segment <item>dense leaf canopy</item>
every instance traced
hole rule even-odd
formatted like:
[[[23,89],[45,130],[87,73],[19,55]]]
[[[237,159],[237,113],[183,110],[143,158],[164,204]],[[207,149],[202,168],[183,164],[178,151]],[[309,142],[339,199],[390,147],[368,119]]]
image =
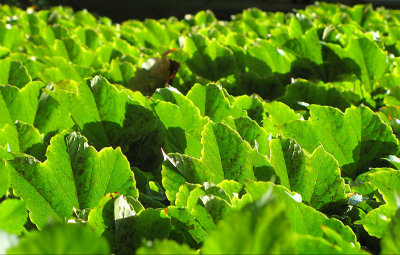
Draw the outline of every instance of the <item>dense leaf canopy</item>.
[[[321,3],[293,13],[269,13],[256,9],[248,9],[226,21],[217,20],[211,11],[203,11],[180,20],[175,18],[139,21],[131,20],[118,24],[85,11],[74,12],[65,6],[38,11],[0,5],[0,253],[97,254],[265,254],[273,253],[326,254],[399,253],[400,218],[400,154],[399,149],[400,123],[400,11],[363,5],[349,6]]]

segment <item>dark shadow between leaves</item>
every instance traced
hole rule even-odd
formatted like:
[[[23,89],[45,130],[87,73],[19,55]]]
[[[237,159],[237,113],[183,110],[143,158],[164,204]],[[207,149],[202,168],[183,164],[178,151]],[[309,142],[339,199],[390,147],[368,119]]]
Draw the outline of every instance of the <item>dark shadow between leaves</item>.
[[[94,146],[99,150],[108,146],[115,148],[119,146],[124,154],[128,159],[132,166],[137,167],[143,171],[148,171],[152,172],[157,176],[163,160],[163,156],[161,150],[165,143],[166,130],[164,126],[154,115],[151,111],[140,105],[131,104],[127,104],[126,109],[125,118],[121,127],[118,123],[107,121],[103,121],[96,123],[89,123],[83,126],[83,134],[88,138],[90,143],[95,144],[91,139],[96,137],[96,131],[103,128],[108,139],[108,144],[102,144],[99,146]]]
[[[271,100],[278,97],[282,96],[285,90],[285,86],[290,83],[290,78],[288,74],[277,73],[273,73],[271,67],[267,65],[267,63],[249,54],[244,55],[239,51],[238,54],[242,55],[237,57],[243,60],[237,63],[236,70],[240,70],[233,75],[233,77],[228,77],[220,81],[229,94],[235,96],[239,96],[245,94],[249,95],[256,94],[265,99]]]
[[[182,128],[176,127],[171,127],[167,129],[166,136],[166,141],[167,139],[166,146],[166,151],[171,152],[184,154],[187,147],[187,142],[185,132]]]
[[[160,211],[152,209],[147,209],[143,211],[138,215],[133,216],[119,219],[115,221],[115,238],[117,249],[117,254],[132,254],[138,248],[143,245],[143,242],[147,240],[161,239],[168,238],[170,233],[171,225],[171,220],[168,218],[164,218],[160,217]]]
[[[97,230],[101,230],[100,234],[110,243],[112,253],[117,254],[134,254],[136,249],[142,245],[142,241],[148,240],[168,238],[171,228],[171,220],[165,216],[163,209],[154,209],[148,208],[144,210],[143,206],[135,199],[131,197],[120,197],[116,198],[112,194],[107,195],[110,199],[107,200],[103,206],[101,201],[98,207],[90,212],[89,224]]]
[[[234,73],[235,69],[235,63],[234,59],[232,55],[230,55],[219,57],[213,60],[206,54],[200,54],[199,52],[205,52],[205,46],[194,53],[190,59],[185,62],[190,67],[191,71],[198,75],[208,79],[211,81],[216,81],[223,77],[227,76]],[[203,63],[205,65],[199,67],[199,63]]]
[[[319,211],[329,216],[336,215],[343,215],[348,209],[348,199],[340,199],[342,200],[337,200],[337,201],[326,204],[321,208],[320,207]]]
[[[273,100],[280,97],[284,94],[285,90],[285,86],[290,83],[290,78],[288,74],[273,73],[270,77],[266,78],[259,78],[251,72],[245,72],[243,73],[235,74],[235,84],[225,85],[224,83],[224,88],[226,88],[231,95],[236,96],[245,94],[249,95],[256,94],[266,100]]]
[[[280,101],[284,103],[294,110],[309,110],[302,102],[309,104],[314,104],[330,106],[335,107],[343,111],[350,107],[352,103],[359,102],[356,94],[345,95],[337,89],[333,87],[326,87],[315,84],[310,82],[304,81],[299,81],[294,84],[292,84],[286,87],[286,91],[284,96],[278,99]]]
[[[259,167],[253,167],[254,174],[258,182],[259,181],[264,181],[269,182],[267,181],[275,180],[274,184],[280,184],[281,182],[279,176],[277,176],[273,167],[272,166],[266,167],[268,166],[263,166]]]
[[[248,54],[242,56],[238,56],[239,59],[244,58],[237,66],[238,73],[234,73],[234,81],[228,77],[226,80],[221,81],[230,94],[236,96],[244,94],[250,95],[254,93],[267,100],[274,100],[284,95],[286,86],[291,83],[291,78],[301,78],[316,82],[320,81],[329,82],[352,80],[361,76],[361,69],[351,58],[340,58],[333,50],[323,44],[322,48],[323,64],[319,65],[306,58],[299,57],[291,63],[290,71],[286,73],[279,73],[273,72],[270,66],[265,62]],[[243,53],[234,53],[238,55]]]
[[[353,158],[356,163],[349,164],[342,166],[343,172],[346,173],[355,173],[351,175],[346,174],[345,177],[348,177],[354,179],[359,175],[368,171],[370,167],[375,168],[384,167],[386,163],[383,161],[379,161],[379,159],[385,156],[392,155],[396,154],[398,150],[398,145],[393,142],[386,142],[375,140],[371,140],[367,141],[363,141],[357,145],[357,147],[353,151]]]
[[[25,149],[24,153],[28,154],[43,162],[46,160],[46,156],[45,155],[48,144],[42,143],[37,143],[33,145],[26,149]]]
[[[399,57],[400,55],[400,53],[397,47],[396,48],[396,44],[391,44],[393,45],[385,45],[385,50],[392,54],[396,57]]]
[[[395,142],[384,142],[376,140],[370,140],[368,141],[363,141],[356,146],[352,152],[353,156],[354,163],[346,164],[341,166],[342,177],[347,177],[353,180],[355,180],[358,175],[368,172],[370,168],[378,168],[387,166],[387,161],[383,160],[379,160],[385,156],[397,154],[398,146]]]

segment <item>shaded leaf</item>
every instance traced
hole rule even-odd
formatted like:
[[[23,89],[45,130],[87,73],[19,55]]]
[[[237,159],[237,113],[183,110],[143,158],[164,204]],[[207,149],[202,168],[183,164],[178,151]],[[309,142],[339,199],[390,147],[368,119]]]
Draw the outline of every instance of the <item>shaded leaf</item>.
[[[201,133],[205,125],[208,121],[206,117],[201,116],[200,111],[193,103],[193,102],[176,90],[170,87],[169,88],[157,90],[157,91],[153,96],[154,99],[159,99],[162,101],[157,101],[151,104],[151,106],[155,114],[160,120],[166,128],[166,145],[163,149],[168,153],[176,152],[195,157],[200,157],[201,149]]]
[[[235,63],[232,51],[228,48],[220,44],[217,40],[213,39],[209,39],[199,34],[194,34],[185,37],[185,42],[183,50],[188,55],[186,63],[192,71],[198,75],[203,77],[211,81],[216,81],[223,77],[233,73],[235,69]]]
[[[41,90],[45,85],[41,82],[31,82],[26,84],[22,89],[17,87],[8,85],[0,86],[0,100],[0,104],[5,104],[2,109],[4,109],[0,115],[0,124],[6,123],[13,124],[16,120],[24,122],[29,124],[33,124],[34,122],[39,103],[40,93],[41,95]]]
[[[68,110],[77,125],[93,146],[99,149],[109,146],[115,147],[120,146],[123,152],[128,158],[132,164],[145,171],[157,171],[161,163],[162,159],[161,148],[164,144],[165,136],[165,131],[160,121],[155,118],[154,114],[139,103],[131,99],[130,95],[124,90],[112,85],[106,80],[99,76],[97,76],[86,83],[76,83],[72,81],[55,84],[55,88],[54,92],[47,92],[52,96],[64,107]]]
[[[8,85],[13,85],[19,88],[23,88],[27,83],[31,82],[31,78],[28,73],[27,69],[25,67],[21,62],[17,61],[12,61],[9,59],[2,59],[4,60],[0,60],[0,68],[2,71],[0,77],[0,84],[5,85],[10,84]]]
[[[109,242],[112,248],[112,252],[120,254],[128,254],[141,246],[143,239],[151,240],[157,238],[164,238],[168,237],[170,229],[170,220],[162,214],[161,210],[148,209],[144,210],[143,206],[134,198],[116,194],[108,194],[101,199],[99,203],[89,214],[88,225],[95,230],[96,233],[106,238]]]

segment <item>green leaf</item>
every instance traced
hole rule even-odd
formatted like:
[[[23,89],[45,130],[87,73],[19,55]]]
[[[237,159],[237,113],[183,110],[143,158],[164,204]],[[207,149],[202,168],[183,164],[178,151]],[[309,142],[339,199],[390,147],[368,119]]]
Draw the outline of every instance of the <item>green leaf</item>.
[[[34,122],[34,126],[47,138],[53,134],[58,133],[65,129],[70,129],[74,126],[74,122],[71,118],[69,113],[67,109],[59,104],[56,100],[47,94],[46,91],[42,91],[39,102]],[[45,88],[50,90],[53,86],[50,84]]]
[[[383,252],[396,252],[395,235],[398,185],[400,181],[395,170],[383,167],[399,168],[400,104],[400,18],[398,11],[366,5],[347,6],[338,4],[318,3],[292,13],[268,13],[253,7],[233,16],[231,21],[218,20],[210,10],[187,15],[183,18],[131,20],[118,24],[85,11],[74,12],[70,7],[42,8],[44,0],[36,8],[20,9],[14,5],[0,5],[0,254],[20,240],[36,235],[35,228],[45,231],[47,222],[85,224],[109,242],[111,248],[101,252],[117,254],[142,252],[147,253],[203,253],[202,244],[215,242],[209,252],[241,253],[255,251],[259,253],[329,254],[362,253],[358,239],[367,252],[380,253],[380,238],[387,238],[382,243]],[[85,242],[84,236],[65,231],[58,236],[48,233],[44,241],[31,241],[45,249],[59,244],[66,249]],[[227,233],[222,232],[213,240],[208,240],[219,224],[226,226]],[[259,201],[270,188],[275,201]],[[26,1],[4,0],[22,7]],[[99,242],[91,239],[89,252]],[[50,249],[35,253],[55,253]],[[174,5],[165,3],[161,10]],[[63,246],[69,239],[74,243]]]
[[[390,88],[391,89],[387,91],[387,96],[385,96],[384,100],[384,104],[388,106],[400,106],[400,86],[394,86]]]
[[[173,221],[174,225],[184,234],[189,233],[196,242],[199,243],[204,240],[205,233],[215,229],[216,223],[223,219],[231,209],[231,199],[227,193],[222,188],[211,183],[206,182],[203,186],[186,183],[180,187],[179,192],[177,195],[176,206],[172,206],[168,207],[168,214]]]
[[[246,69],[246,66],[243,66],[244,71],[240,72],[235,72],[235,74],[222,79],[217,82],[221,84],[230,92],[235,95],[250,94],[256,94],[265,99],[272,100],[276,99],[283,95],[285,91],[285,86],[290,83],[290,79],[288,74],[272,74],[266,77],[261,76],[264,73],[258,74]],[[257,66],[257,60],[255,64],[253,65]],[[265,72],[268,73],[268,68]],[[264,67],[267,68],[265,65],[264,63]],[[261,70],[264,68],[260,68]]]
[[[298,194],[288,191],[285,187],[267,182],[255,182],[247,181],[245,184],[245,188],[247,192],[251,197],[252,201],[260,199],[265,192],[272,186],[273,193],[277,200],[286,204],[289,218],[294,231],[299,234],[306,235],[311,235],[315,237],[324,237],[324,232],[322,228],[323,225],[328,227],[340,234],[344,241],[359,248],[360,247],[357,241],[356,236],[353,232],[350,227],[343,225],[343,223],[334,218],[329,218],[324,214],[315,210],[315,209],[300,202],[301,197]],[[337,241],[327,238],[328,242],[335,244]]]
[[[136,254],[148,255],[153,254],[189,254],[193,255],[197,253],[188,246],[189,245],[184,244],[180,244],[172,240],[169,240],[165,239],[163,240],[156,240],[153,242],[147,242],[145,246],[140,247],[137,251]]]
[[[283,50],[278,48],[271,43],[265,40],[259,40],[252,45],[247,47],[245,59],[245,65],[248,70],[259,78],[267,78],[277,73],[284,74],[290,72],[291,64],[294,58],[291,54]]]
[[[10,54],[10,50],[4,47],[0,46],[0,59],[5,58]]]
[[[329,240],[333,240],[331,241],[336,244],[334,248],[336,248],[337,249],[339,254],[370,254],[370,253],[363,251],[365,250],[360,249],[359,245],[355,245],[352,243],[350,243],[343,238],[340,234],[331,228],[327,226],[321,225],[321,227],[325,235],[325,238]]]
[[[28,73],[27,70],[24,65],[20,62],[16,61],[12,61],[9,59],[2,59],[4,60],[0,60],[0,70],[2,70],[1,74],[0,75],[0,84],[5,85],[10,84],[8,85],[13,85],[19,88],[23,88],[27,83],[31,82],[31,78]]]
[[[370,182],[376,189],[377,187],[380,194],[381,194],[386,204],[382,205],[376,209],[370,211],[366,216],[364,220],[364,227],[370,235],[372,235],[381,238],[387,230],[388,226],[390,226],[390,219],[395,215],[398,204],[398,194],[400,194],[400,175],[398,170],[390,169],[375,169],[377,170],[365,176],[366,180]]]
[[[42,82],[30,82],[22,88],[17,87],[8,85],[0,86],[0,101],[4,101],[6,107],[2,108],[6,110],[0,115],[0,124],[7,123],[11,124],[18,120],[29,124],[33,124],[34,122],[39,103],[39,98],[41,93],[41,89],[45,86]]]
[[[155,48],[165,47],[167,48],[171,47],[175,47],[171,45],[178,36],[177,31],[171,30],[166,26],[160,22],[156,20],[150,19],[148,19],[143,22],[144,29],[141,32],[143,33],[144,41],[145,41],[147,45],[152,46]]]
[[[31,155],[41,160],[44,159],[44,156],[46,148],[45,144],[43,142],[43,137],[36,128],[35,129],[32,125],[17,121],[16,121],[15,125],[5,124],[3,128],[0,128],[0,146],[5,146],[10,152],[19,153],[26,153]]]
[[[262,103],[262,98],[256,95],[249,96],[245,95],[235,97],[235,105],[236,105],[241,109],[245,110],[247,113],[248,117],[255,121],[261,126],[262,126],[263,115],[264,111]]]
[[[44,144],[43,143],[43,137],[36,128],[35,129],[32,125],[17,121],[15,125],[18,133],[19,145],[19,152],[28,154],[33,156],[37,158],[38,159],[43,159],[43,157],[45,153],[46,148]]]
[[[316,237],[308,235],[298,235],[295,242],[296,247],[298,254],[341,254],[344,252],[338,247],[333,245],[324,239],[320,237]]]
[[[285,95],[278,100],[281,101],[289,106],[293,109],[298,110],[303,109],[305,110],[306,108],[304,103],[310,104],[314,104],[330,106],[338,108],[343,111],[350,107],[353,102],[349,96],[346,96],[346,94],[351,94],[350,92],[340,88],[339,86],[335,86],[332,84],[318,83],[314,83],[304,80],[298,80],[291,84],[286,87]]]
[[[6,24],[2,22],[0,24],[0,44],[5,47],[11,50],[14,50],[22,44],[23,44],[25,40],[23,31],[17,26],[11,26],[11,27]]]
[[[369,171],[358,176],[357,177],[355,181],[350,182],[351,191],[368,196],[375,195],[373,194],[377,189],[374,184],[372,184],[369,178],[369,175],[373,173],[385,170],[393,170],[389,168],[371,168]]]
[[[102,238],[98,237],[87,227],[77,224],[55,224],[44,229],[40,232],[36,231],[32,233],[28,236],[20,240],[19,244],[17,246],[7,250],[7,254],[32,254],[30,253],[42,254],[109,254],[109,248],[107,242]]]
[[[247,117],[243,117],[237,118],[230,117],[224,122],[239,133],[242,139],[248,142],[251,146],[255,150],[262,155],[269,156],[270,152],[269,143],[269,138],[271,134],[267,132],[264,128],[260,127],[255,121]]]
[[[7,199],[0,203],[0,229],[12,234],[20,235],[24,228],[24,224],[26,223],[28,214],[26,208],[25,202],[21,200],[11,199]]]
[[[61,51],[62,56],[68,61],[70,61],[75,64],[80,65],[87,66],[91,66],[94,60],[95,56],[96,55],[78,44],[74,39],[70,38],[66,38],[62,40],[56,40],[55,47],[54,51],[55,49],[54,55],[57,55],[57,51]]]
[[[42,136],[36,128],[32,126],[34,122],[38,108],[41,90],[44,86],[44,84],[40,82],[30,82],[24,87],[20,89],[14,86],[6,85],[0,87],[0,105],[4,106],[4,110],[0,116],[0,146],[3,146],[7,144],[12,152],[24,152],[32,155],[40,159],[43,158],[45,149],[42,143]]]
[[[144,209],[142,205],[138,201],[131,197],[125,197],[116,193],[109,193],[104,196],[94,208],[89,211],[88,217],[87,224],[94,230],[97,235],[102,236],[107,239],[110,244],[113,251],[117,250],[117,245],[116,232],[115,224],[116,218],[127,217],[135,215]]]
[[[298,144],[291,140],[278,139],[270,140],[271,154],[271,163],[280,178],[282,185],[292,191],[299,193],[302,197],[303,201],[308,203],[316,209],[321,210],[327,209],[333,204],[337,207],[342,204],[347,202],[345,191],[345,185],[344,181],[341,177],[337,161],[320,146],[310,155],[302,150]]]
[[[381,110],[378,112],[377,113],[381,118],[386,123],[391,126],[392,129],[397,138],[400,134],[400,125],[399,121],[400,117],[400,107],[398,106],[386,106],[379,109]]]
[[[235,181],[229,180],[224,180],[224,181],[218,184],[217,186],[224,190],[226,194],[230,197],[233,206],[237,202],[239,198],[239,194],[243,189],[243,184],[241,184]]]
[[[89,67],[85,66],[78,66],[74,64],[71,64],[65,59],[62,57],[57,56],[53,57],[44,59],[46,64],[45,68],[38,73],[42,81],[46,83],[55,82],[59,82],[65,80],[72,80],[77,82],[81,82],[84,78],[89,77],[94,73],[94,70]]]
[[[101,149],[107,146],[121,147],[122,151],[128,158],[132,164],[145,171],[157,171],[161,163],[162,159],[161,148],[164,144],[165,136],[165,130],[161,123],[156,118],[152,112],[132,99],[129,94],[117,87],[112,85],[107,80],[97,75],[96,77],[86,83],[76,83],[72,81],[55,84],[55,90],[47,92],[54,98],[64,107],[68,110],[76,124],[94,147]]]
[[[216,230],[210,233],[201,250],[205,254],[255,254],[278,253],[293,253],[292,243],[284,241],[292,237],[293,232],[288,231],[291,227],[284,204],[280,204],[269,201],[261,201],[249,205],[240,211],[231,214],[218,224]]]
[[[305,31],[307,31],[311,26],[312,28],[312,24],[304,15],[300,15],[298,14],[295,16],[293,15],[290,20],[289,27],[289,33],[290,37],[297,37],[303,35]]]
[[[176,229],[183,229],[185,233],[189,233],[196,242],[199,243],[203,241],[207,233],[215,229],[217,223],[227,215],[231,208],[229,204],[225,200],[213,195],[201,195],[205,193],[201,190],[192,190],[188,199],[188,206],[184,207],[172,206],[168,207],[168,214],[173,221]]]
[[[125,220],[117,221],[118,225],[117,228],[120,228],[122,232],[120,238],[126,238],[126,236],[132,237],[131,244],[135,249],[141,246],[143,239],[151,240],[158,239],[168,238],[170,231],[171,220],[166,216],[164,210],[160,209],[154,209],[148,208],[140,213],[138,216],[132,217]],[[127,246],[125,245],[122,250],[122,253],[128,253],[132,250]]]
[[[41,229],[47,222],[49,218],[56,221],[62,221],[72,215],[73,208],[82,209],[95,207],[104,194],[115,192],[135,197],[138,195],[133,174],[130,169],[129,164],[119,148],[115,149],[107,148],[99,152],[88,145],[86,139],[76,132],[69,134],[65,131],[53,137],[46,153],[47,160],[42,163],[27,155],[16,155],[11,163],[14,168],[11,172],[11,184],[15,193],[25,201],[30,212],[31,221]]]
[[[108,240],[112,248],[112,252],[120,254],[125,254],[138,248],[142,243],[143,238],[150,240],[158,238],[165,238],[169,236],[170,228],[170,220],[164,215],[162,210],[148,209],[144,210],[143,206],[136,200],[131,197],[126,197],[116,194],[108,194],[100,200],[99,204],[94,209],[89,212],[88,225],[94,229],[98,235],[101,235]]]
[[[10,172],[12,169],[8,161],[4,158],[6,156],[2,155],[5,150],[4,148],[0,147],[0,198],[1,198],[5,195],[6,195],[8,189],[10,185]]]
[[[284,104],[280,102],[274,101],[275,102],[265,103],[264,102],[263,106],[266,112],[265,111],[266,116],[268,113],[268,116],[263,119],[263,126],[266,130],[268,132],[272,132],[272,133],[275,137],[279,132],[280,131],[278,127],[283,124],[290,121],[295,120],[300,120],[300,115],[296,114],[291,108]]]
[[[77,37],[80,41],[81,42],[89,48],[94,50],[101,46],[102,42],[102,39],[100,34],[96,34],[98,33],[93,29],[89,28],[77,27],[75,31],[74,32],[76,33]]]
[[[365,217],[363,221],[365,230],[372,236],[379,237],[377,238],[382,238],[388,227],[390,220],[395,214],[395,210],[389,205],[383,205],[379,207],[370,211]]]
[[[169,87],[169,88],[157,90],[153,97],[153,98],[163,100],[153,102],[151,106],[155,114],[160,120],[166,128],[166,145],[164,148],[165,152],[170,153],[175,152],[184,154],[195,157],[200,157],[202,145],[201,144],[201,133],[205,125],[208,121],[206,117],[201,116],[198,108],[194,105],[192,101],[173,88]]]
[[[15,125],[10,124],[6,123],[1,129],[0,127],[0,146],[3,147],[7,147],[8,150],[14,152],[20,152],[20,149],[18,136],[18,132],[16,129]]]
[[[194,34],[185,37],[184,46],[183,51],[188,55],[186,63],[188,65],[192,72],[211,81],[216,81],[223,77],[227,76],[234,73],[235,69],[235,62],[232,51],[228,48],[220,44],[217,40],[213,39],[209,39],[199,34]]]
[[[364,36],[360,37],[352,37],[349,42],[345,49],[343,49],[342,57],[347,57],[354,60],[359,67],[361,71],[360,77],[362,81],[363,81],[368,92],[370,92],[375,89],[374,85],[374,81],[379,81],[382,77],[389,67],[388,57],[385,51],[379,47],[376,43]]]
[[[124,84],[131,88],[132,90],[136,90],[131,87],[130,82],[134,81],[130,79],[135,78],[135,71],[137,71],[135,67],[129,62],[125,61],[121,61],[118,59],[113,59],[111,62],[110,66],[106,71],[104,74],[105,78],[106,78],[111,82],[115,83]],[[163,81],[165,82],[161,85],[164,85],[167,80],[168,80],[169,76]],[[154,91],[151,91],[150,95]],[[149,80],[145,81],[143,82],[149,82],[147,81]]]
[[[181,207],[186,207],[190,210],[198,203],[199,199],[203,196],[213,196],[218,197],[223,200],[224,200],[230,204],[231,203],[231,199],[225,190],[219,186],[212,183],[205,182],[203,185],[186,183],[180,187],[179,191],[177,195],[176,206]],[[237,182],[231,181],[227,182],[232,182],[236,183]]]
[[[215,122],[220,122],[225,119],[229,116],[233,116],[235,118],[246,116],[246,112],[241,109],[236,105],[231,103],[229,100],[227,92],[220,85],[216,84],[210,84],[203,86],[199,84],[195,84],[187,94],[187,98],[191,100],[196,107],[200,109],[201,116],[207,116]]]
[[[279,127],[283,135],[293,139],[305,149],[309,153],[313,152],[318,146],[322,145],[327,152],[333,155],[338,162],[342,172],[342,176],[353,178],[367,170],[375,160],[383,156],[397,153],[398,149],[398,140],[393,134],[391,128],[387,125],[375,114],[368,107],[350,108],[344,113],[335,108],[313,105],[309,106],[311,116],[307,121],[301,120],[293,121],[285,123]]]
[[[397,203],[398,198],[396,198],[396,193],[400,195],[400,172],[393,169],[384,168],[382,169],[377,169],[372,173],[367,175],[366,178],[373,185],[378,189],[386,203],[387,204],[393,207],[395,207]]]
[[[89,87],[84,83],[79,84],[73,81],[66,81],[54,84],[54,91],[45,91],[51,96],[61,105],[67,109],[72,116],[75,123],[83,130],[84,126],[88,127],[84,130],[84,134],[96,148],[102,148],[108,145],[109,143],[108,139],[105,133],[104,127],[102,127],[100,115],[96,106],[95,100]],[[90,125],[89,123],[94,123]]]
[[[399,216],[396,212],[396,215],[392,217],[391,221],[388,226],[384,235],[383,236],[381,243],[382,251],[381,249],[381,254],[396,254],[400,253],[400,244],[398,238],[398,236],[400,232],[400,227]]]
[[[171,218],[171,222],[175,232],[183,238],[181,239],[187,240],[188,243],[193,243],[198,245],[200,243],[204,241],[207,236],[207,232],[204,227],[200,223],[200,222],[195,219],[186,208],[180,208],[176,206],[169,206],[167,210],[168,214]]]
[[[206,182],[217,184],[226,179],[233,180],[243,183],[245,179],[255,180],[257,175],[261,175],[264,179],[269,179],[274,173],[267,159],[256,151],[252,149],[248,143],[242,140],[239,134],[224,124],[220,123],[214,124],[210,122],[204,127],[202,134],[202,141],[203,147],[200,159],[177,153],[168,154],[167,159],[164,163],[162,172],[163,178],[163,185],[166,190],[166,194],[169,200],[173,202],[180,186],[186,182],[202,184]]]
[[[40,159],[43,159],[45,148],[43,145],[43,137],[36,128],[32,125],[36,117],[36,113],[38,109],[40,92],[44,85],[42,82],[32,82],[27,84],[24,88],[20,89],[14,86],[5,85],[0,87],[0,104],[4,106],[3,114],[0,114],[0,146],[8,145],[9,149],[13,152],[22,152],[30,154]]]
[[[318,30],[314,29],[309,30],[303,35],[297,38],[292,39],[288,41],[284,46],[289,49],[297,55],[298,60],[305,59],[319,65],[323,63],[322,46],[318,37],[317,31]]]

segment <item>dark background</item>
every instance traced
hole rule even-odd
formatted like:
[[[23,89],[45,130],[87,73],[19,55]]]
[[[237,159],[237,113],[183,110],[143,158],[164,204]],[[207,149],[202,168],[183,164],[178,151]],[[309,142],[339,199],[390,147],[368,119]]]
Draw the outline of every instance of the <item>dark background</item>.
[[[209,9],[213,11],[218,19],[229,20],[232,14],[240,13],[243,9],[251,7],[257,7],[266,11],[282,11],[287,12],[296,9],[300,9],[315,2],[311,0],[191,0],[98,0],[0,0],[0,4],[6,4],[15,5],[24,9],[35,4],[37,10],[48,8],[53,5],[65,5],[70,6],[76,10],[86,9],[91,12],[104,16],[110,17],[115,22],[120,22],[128,19],[165,18],[172,16],[183,18],[185,14],[194,14],[201,10]],[[350,5],[372,3],[374,7],[385,6],[389,8],[400,9],[400,0],[353,0],[331,1],[326,2],[339,2]]]

